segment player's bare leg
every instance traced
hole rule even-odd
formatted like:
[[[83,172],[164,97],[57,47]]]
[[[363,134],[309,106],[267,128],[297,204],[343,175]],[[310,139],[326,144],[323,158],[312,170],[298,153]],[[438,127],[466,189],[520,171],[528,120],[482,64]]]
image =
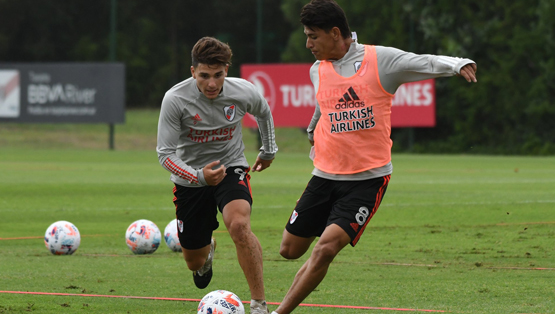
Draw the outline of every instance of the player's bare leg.
[[[279,307],[274,311],[280,314],[290,314],[321,282],[327,273],[329,266],[335,257],[351,240],[345,231],[334,223],[326,228],[322,235],[316,244],[312,252],[310,257],[301,268],[296,275],[294,280],[290,288]]]
[[[223,208],[223,219],[230,235],[235,244],[239,263],[244,273],[251,292],[251,299],[256,300],[265,300],[265,294],[263,280],[263,270],[262,249],[259,241],[251,230],[250,221],[250,214],[251,210],[250,205],[246,200],[239,199],[230,202]]]
[[[193,271],[196,271],[202,268],[205,263],[208,256],[210,252],[211,247],[210,244],[200,249],[190,250],[182,249],[183,257],[186,262],[189,269]]]
[[[184,258],[186,262],[189,269],[193,271],[193,280],[197,288],[202,289],[206,288],[209,284],[211,280],[213,274],[212,267],[212,263],[216,244],[214,238],[211,239],[211,244],[199,249],[193,250],[182,249]]]
[[[315,237],[305,238],[293,235],[286,230],[284,230],[282,237],[282,241],[280,247],[280,252],[279,250],[280,255],[287,259],[297,259],[304,255],[309,248],[312,242],[314,241]]]

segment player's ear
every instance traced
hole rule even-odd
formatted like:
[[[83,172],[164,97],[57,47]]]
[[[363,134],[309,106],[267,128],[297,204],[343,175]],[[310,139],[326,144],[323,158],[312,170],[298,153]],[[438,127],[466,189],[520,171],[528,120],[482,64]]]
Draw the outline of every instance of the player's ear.
[[[342,38],[341,32],[339,28],[337,27],[333,27],[330,32],[331,32],[332,37],[334,40],[338,40]]]
[[[196,79],[195,74],[195,69],[192,65],[191,67],[190,70],[191,68],[191,73],[192,77]]]
[[[227,76],[229,67],[229,65],[228,63],[225,67],[225,76]]]

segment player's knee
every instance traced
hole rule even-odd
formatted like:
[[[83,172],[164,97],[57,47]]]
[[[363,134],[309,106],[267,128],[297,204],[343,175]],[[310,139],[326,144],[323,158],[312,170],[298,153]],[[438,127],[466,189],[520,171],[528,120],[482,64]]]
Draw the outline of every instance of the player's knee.
[[[331,263],[337,254],[338,252],[330,245],[316,245],[313,250],[312,255],[312,256],[317,263],[327,264]]]
[[[239,220],[240,221],[235,221],[230,223],[228,226],[228,231],[230,235],[230,236],[235,243],[242,243],[247,242],[249,236],[250,236],[251,232],[250,228],[248,224],[244,222]]]
[[[295,247],[286,243],[282,243],[279,251],[280,255],[286,259],[297,259],[301,257],[304,253],[306,251],[298,250],[300,249],[295,249]]]
[[[283,243],[280,247],[279,252],[280,255],[286,259],[294,259],[290,253],[289,248],[289,247],[283,245]]]

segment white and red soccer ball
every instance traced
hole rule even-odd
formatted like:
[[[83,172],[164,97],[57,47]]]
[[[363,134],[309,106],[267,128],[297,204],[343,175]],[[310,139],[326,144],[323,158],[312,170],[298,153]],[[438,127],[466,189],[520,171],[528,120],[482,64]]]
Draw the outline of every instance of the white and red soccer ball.
[[[134,222],[128,227],[125,236],[127,245],[131,251],[135,254],[150,254],[155,252],[159,246],[161,241],[161,234],[159,228],[151,220],[142,219]]]
[[[245,310],[242,302],[238,296],[233,293],[229,291],[223,290],[217,290],[211,292],[204,296],[200,302],[197,310],[197,314],[245,314]]]
[[[177,219],[173,219],[175,220],[170,221],[166,227],[164,233],[164,237],[166,245],[173,251],[176,252],[181,252],[182,250],[179,240],[178,236],[177,223]]]
[[[66,221],[58,221],[51,224],[47,229],[45,233],[44,241],[46,246],[52,254],[57,255],[70,255],[74,253],[78,248],[80,244],[80,235],[79,231],[75,225],[70,222]]]

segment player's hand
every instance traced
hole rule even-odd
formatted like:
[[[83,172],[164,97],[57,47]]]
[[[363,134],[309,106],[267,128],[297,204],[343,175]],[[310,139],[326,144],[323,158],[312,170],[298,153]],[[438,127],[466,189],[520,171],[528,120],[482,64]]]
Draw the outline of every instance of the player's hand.
[[[463,77],[469,82],[477,82],[476,74],[477,70],[477,66],[475,63],[471,63],[462,67],[459,75]]]
[[[220,160],[209,163],[203,169],[204,178],[208,185],[213,186],[217,185],[223,180],[226,175],[226,168],[223,164],[218,168],[215,170],[211,170],[215,167],[219,164],[220,164]]]
[[[262,171],[267,168],[271,166],[270,165],[273,161],[273,159],[269,160],[264,160],[257,156],[257,158],[254,164],[251,168],[253,171],[254,172],[258,172]]]

